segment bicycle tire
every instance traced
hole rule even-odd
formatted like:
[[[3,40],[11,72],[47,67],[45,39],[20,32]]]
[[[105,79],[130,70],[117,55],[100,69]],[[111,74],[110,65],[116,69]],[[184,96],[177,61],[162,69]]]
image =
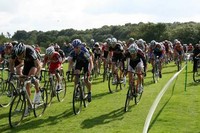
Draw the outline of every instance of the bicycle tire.
[[[123,74],[123,81],[120,80],[120,88],[121,90],[126,88],[126,76],[127,75]]]
[[[193,72],[193,81],[196,82],[200,82],[200,74],[197,70],[196,72]]]
[[[82,94],[83,100],[83,104],[85,108],[88,106],[89,102],[88,101],[88,96],[87,89],[83,84],[82,89]]]
[[[9,124],[11,128],[14,127],[18,126],[20,124],[23,119],[26,107],[26,104],[25,95],[21,93],[18,94],[17,93],[11,103],[11,105],[9,111]]]
[[[137,93],[136,91],[136,87],[134,87],[134,91],[135,91],[137,95],[135,95],[135,105],[137,105],[140,101],[142,97],[143,91],[141,93]],[[142,86],[144,87],[144,80],[142,80]],[[143,89],[144,89],[145,88],[143,88]]]
[[[117,91],[118,87],[120,87],[120,85],[118,81],[117,79],[117,81],[114,85],[113,83],[113,79],[115,75],[112,75],[112,73],[109,73],[108,84],[109,92],[112,93],[116,91]]]
[[[81,88],[79,84],[77,84],[73,92],[73,111],[75,115],[79,114],[81,112],[82,106],[82,99]]]
[[[52,101],[53,97],[53,93],[52,88],[53,86],[51,82],[49,81],[45,81],[44,88],[46,89],[48,97],[47,101],[47,105],[50,105]]]
[[[0,92],[0,106],[3,107],[8,107],[12,101],[13,97],[13,90],[15,89],[14,85],[10,82],[7,81],[7,80],[3,80],[5,81],[1,82],[0,87],[1,85]]]
[[[66,93],[67,89],[66,91],[67,87],[66,82],[64,78],[62,78],[62,84],[61,82],[62,88],[61,86],[62,89],[56,92],[58,101],[61,102],[63,101],[66,95]]]
[[[105,82],[107,73],[104,67],[103,78],[103,82]]]
[[[41,88],[40,90],[41,94],[40,103],[33,103],[33,107],[34,115],[35,117],[39,117],[43,115],[46,109],[47,105],[48,98],[47,91],[45,88]]]
[[[157,65],[154,67],[153,76],[153,82],[156,83],[158,82],[159,78],[158,66]]]
[[[127,112],[129,109],[129,105],[132,98],[131,90],[129,86],[129,88],[127,92],[125,103],[124,111]]]

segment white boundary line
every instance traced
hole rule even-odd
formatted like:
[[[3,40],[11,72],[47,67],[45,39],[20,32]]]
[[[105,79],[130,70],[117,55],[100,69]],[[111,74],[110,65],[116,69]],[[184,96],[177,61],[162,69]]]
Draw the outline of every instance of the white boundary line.
[[[146,119],[145,124],[143,129],[143,133],[147,133],[148,131],[149,125],[153,115],[157,106],[160,101],[160,100],[168,88],[169,86],[172,82],[180,73],[186,66],[186,64],[182,69],[174,74],[174,75],[167,83],[162,89],[156,98],[150,109]]]

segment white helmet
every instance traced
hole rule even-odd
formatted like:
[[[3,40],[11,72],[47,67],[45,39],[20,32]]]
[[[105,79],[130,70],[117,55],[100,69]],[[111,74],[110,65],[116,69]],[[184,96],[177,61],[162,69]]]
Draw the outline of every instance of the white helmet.
[[[46,51],[46,55],[50,55],[55,52],[55,50],[53,46],[51,46],[47,48]]]

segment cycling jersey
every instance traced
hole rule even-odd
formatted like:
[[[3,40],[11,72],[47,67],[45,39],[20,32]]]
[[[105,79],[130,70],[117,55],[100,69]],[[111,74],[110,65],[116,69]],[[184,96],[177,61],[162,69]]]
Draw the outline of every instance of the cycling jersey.
[[[92,51],[94,54],[94,59],[99,59],[101,55],[101,49],[99,47],[97,48],[94,47]]]
[[[130,65],[134,70],[135,68],[139,62],[140,64],[141,60],[144,65],[144,70],[146,70],[146,60],[144,52],[140,49],[139,48],[136,56],[133,60],[133,58],[131,58],[131,54],[129,52],[125,53],[125,58],[130,58],[129,66]]]
[[[88,68],[90,57],[90,55],[87,49],[85,48],[83,49],[82,47],[80,51],[78,52],[80,53],[75,53],[74,49],[69,55],[69,58],[71,58],[73,62],[76,62],[75,69],[76,71],[77,69],[81,71],[83,67],[84,69],[84,73],[88,72]]]
[[[112,51],[113,52],[112,61],[113,62],[121,61],[122,60],[124,56],[123,51],[123,46],[122,48],[121,44],[118,43],[114,46],[116,47],[109,47],[109,51]]]
[[[53,55],[52,55],[48,57],[46,55],[45,60],[45,62],[49,61],[49,72],[51,73],[55,73],[57,69],[59,69],[60,68],[62,63],[62,59],[61,55],[57,52],[54,52]]]
[[[25,55],[24,64],[24,68],[23,73],[24,75],[28,75],[29,72],[32,67],[38,67],[36,66],[35,65],[34,61],[38,59],[38,57],[35,50],[30,46],[28,45],[26,45]],[[18,59],[17,58],[16,54],[14,53],[16,52],[12,52],[12,54],[11,58],[14,60]]]

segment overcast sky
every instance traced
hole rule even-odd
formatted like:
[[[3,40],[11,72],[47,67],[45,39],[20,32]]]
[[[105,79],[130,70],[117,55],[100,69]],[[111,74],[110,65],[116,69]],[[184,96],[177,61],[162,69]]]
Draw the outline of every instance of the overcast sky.
[[[4,33],[8,32],[12,34],[18,30],[22,30],[31,31],[33,30],[42,31],[59,30],[73,28],[73,29],[82,30],[95,28],[99,28],[105,25],[123,25],[127,23],[152,22],[156,23],[159,22],[172,22],[190,22],[188,21],[200,22],[200,0],[0,0],[0,32]]]

